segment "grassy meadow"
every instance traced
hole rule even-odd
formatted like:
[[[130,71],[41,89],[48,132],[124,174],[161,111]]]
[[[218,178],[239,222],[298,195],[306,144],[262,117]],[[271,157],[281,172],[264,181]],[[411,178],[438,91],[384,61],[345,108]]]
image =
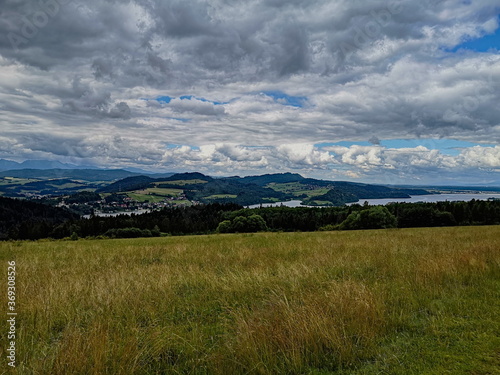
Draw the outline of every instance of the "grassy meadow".
[[[0,373],[68,375],[89,374],[316,374],[500,374],[500,227],[456,227],[365,231],[298,233],[273,233],[153,238],[144,239],[19,242],[0,243],[0,256],[4,269],[2,283],[6,291],[7,261],[15,260],[17,265],[17,368],[10,371],[3,355]],[[7,344],[7,325],[5,321],[0,334],[2,346]],[[7,300],[4,291],[1,305],[6,312]]]

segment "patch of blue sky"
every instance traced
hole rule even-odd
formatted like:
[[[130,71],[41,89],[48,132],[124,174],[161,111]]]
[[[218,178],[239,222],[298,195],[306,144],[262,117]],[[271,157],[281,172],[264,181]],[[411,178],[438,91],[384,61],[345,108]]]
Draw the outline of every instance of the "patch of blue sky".
[[[305,106],[307,102],[308,98],[304,96],[295,96],[289,95],[281,91],[277,90],[271,91],[265,91],[260,94],[262,94],[272,98],[274,101],[283,105],[301,108]],[[237,98],[225,102],[221,101],[215,101],[207,99],[203,97],[198,97],[194,95],[183,95],[178,98],[184,100],[197,100],[202,102],[211,103],[214,105],[223,105],[228,104],[237,99]],[[154,99],[159,102],[168,104],[177,97],[166,96],[160,96]],[[145,100],[151,100],[149,99],[142,99]]]
[[[180,96],[179,99],[184,100],[192,100],[194,99],[203,102],[211,103],[214,105],[222,105],[230,103],[228,102],[214,101],[201,97],[197,97],[193,95],[182,95],[184,96]]]
[[[175,98],[168,96],[160,96],[156,98],[156,101],[160,102],[167,103],[167,104],[171,102],[172,98],[173,99]]]
[[[184,146],[188,146],[189,147],[193,150],[199,151],[200,149],[199,147],[195,146],[188,145],[174,144],[167,144],[165,148],[168,149],[175,149],[180,148]]]
[[[487,147],[495,147],[495,144],[480,144],[464,141],[448,139],[394,139],[390,140],[380,140],[380,146],[393,149],[414,148],[421,146],[425,147],[430,150],[438,150],[443,154],[454,156],[458,155],[462,149],[476,146]],[[365,141],[356,142],[346,141],[340,141],[342,142],[328,143],[323,143],[315,144],[315,146],[319,148],[335,146],[350,147],[355,145],[362,146],[373,146],[373,144]]]
[[[341,142],[337,142],[331,143],[330,142],[324,143],[320,143],[313,145],[316,147],[320,148],[334,146],[348,147],[348,148],[355,145],[362,146],[372,146],[373,144],[369,142],[361,142],[363,141],[358,142],[344,141],[339,141]]]
[[[414,148],[420,146],[426,147],[428,149],[432,150],[437,149],[443,154],[455,156],[459,154],[461,149],[477,146],[480,144],[469,142],[450,139],[395,139],[393,140],[382,140],[380,145],[389,148],[393,148],[397,149],[404,148]],[[495,147],[491,144],[482,144],[479,146],[488,147]]]
[[[167,119],[174,120],[181,122],[186,123],[191,121],[191,119],[187,118],[182,118],[170,117],[166,117]]]
[[[464,40],[463,42],[452,48],[446,49],[447,52],[451,52],[455,53],[460,51],[467,50],[477,52],[489,52],[500,51],[500,28],[496,28],[498,29],[492,34],[485,35],[479,38],[473,39]]]
[[[272,98],[273,98],[275,102],[285,105],[300,108],[304,107],[306,105],[308,98],[304,96],[295,96],[289,95],[281,91],[277,90],[272,91],[264,91],[261,93]]]
[[[183,95],[179,97],[179,99],[184,100],[197,100],[203,102],[211,103],[214,105],[222,105],[230,103],[228,102],[214,101],[201,97],[197,97],[193,95]],[[177,99],[175,97],[167,96],[160,96],[154,99],[155,100],[159,102],[169,104],[173,99]],[[145,100],[150,100],[148,99],[142,99]]]

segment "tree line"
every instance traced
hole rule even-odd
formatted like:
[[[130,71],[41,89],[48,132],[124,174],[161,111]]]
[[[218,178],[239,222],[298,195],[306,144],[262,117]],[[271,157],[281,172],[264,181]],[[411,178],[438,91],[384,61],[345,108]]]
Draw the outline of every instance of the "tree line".
[[[394,228],[482,225],[493,225],[500,224],[500,200],[459,202],[413,203],[395,203],[384,206],[355,205],[339,207],[313,208],[304,207],[290,208],[285,206],[249,209],[233,203],[225,204],[217,203],[187,207],[172,207],[139,215],[120,215],[113,217],[103,217],[93,216],[88,219],[82,219],[66,210],[32,202],[4,198],[0,198],[0,239],[33,240],[44,238],[60,239],[69,237],[78,238],[102,236],[112,238],[144,237],[166,235],[175,235],[269,231],[307,231]]]

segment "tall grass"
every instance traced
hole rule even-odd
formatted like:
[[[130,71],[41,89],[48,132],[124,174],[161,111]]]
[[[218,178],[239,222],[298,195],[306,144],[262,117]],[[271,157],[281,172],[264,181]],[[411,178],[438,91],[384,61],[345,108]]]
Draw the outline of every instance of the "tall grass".
[[[242,365],[245,371],[263,373],[298,373],[310,367],[337,368],[341,363],[350,365],[363,358],[369,358],[374,352],[377,337],[384,326],[382,308],[373,294],[361,283],[350,281],[332,282],[323,293],[301,295],[289,300],[285,294],[272,296],[264,306],[254,311],[244,311],[237,313],[235,321],[235,341],[228,351],[238,365],[233,368],[236,373]]]
[[[422,374],[494,374],[500,367],[500,227],[472,227],[322,233],[269,233],[249,235],[225,235],[124,240],[18,242],[0,243],[0,258],[7,269],[6,260],[17,260],[18,332],[18,365],[13,374],[298,374]],[[0,334],[2,345],[7,343],[5,328]],[[8,371],[5,359],[0,369]]]

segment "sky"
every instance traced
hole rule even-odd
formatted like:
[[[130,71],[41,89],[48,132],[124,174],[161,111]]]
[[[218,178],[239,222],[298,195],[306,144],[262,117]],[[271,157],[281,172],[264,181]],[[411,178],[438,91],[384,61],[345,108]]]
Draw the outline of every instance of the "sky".
[[[136,168],[160,172],[197,171],[215,176],[292,172],[315,178],[385,184],[500,185],[500,6],[497,0],[335,0],[85,0],[0,0],[0,158],[17,161],[41,159],[106,168]]]

